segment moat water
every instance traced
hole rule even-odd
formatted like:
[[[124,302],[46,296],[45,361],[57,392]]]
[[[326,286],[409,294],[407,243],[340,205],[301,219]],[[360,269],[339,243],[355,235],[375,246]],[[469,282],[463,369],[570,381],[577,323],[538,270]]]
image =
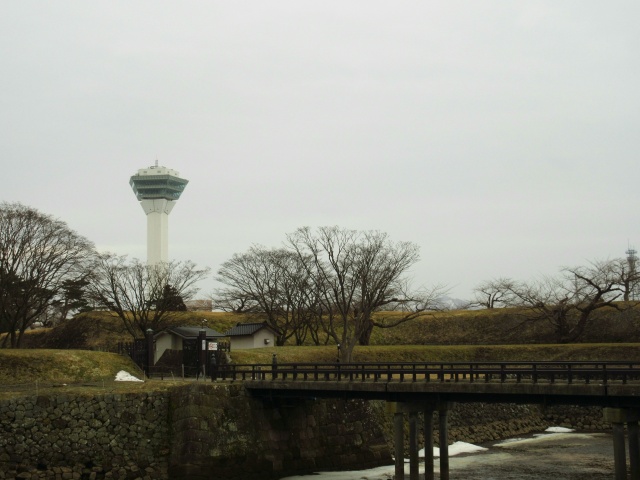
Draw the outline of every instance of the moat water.
[[[505,480],[539,480],[543,479],[564,480],[611,480],[614,476],[613,443],[610,433],[573,432],[571,433],[547,433],[480,445],[487,450],[475,453],[462,453],[458,455],[450,456],[450,479]],[[286,477],[286,480],[391,480],[394,474],[394,465],[369,470],[346,472],[322,472],[312,475]],[[435,462],[436,480],[440,477],[437,457]],[[406,478],[408,479],[409,463],[405,464]],[[419,472],[424,473],[423,464]]]

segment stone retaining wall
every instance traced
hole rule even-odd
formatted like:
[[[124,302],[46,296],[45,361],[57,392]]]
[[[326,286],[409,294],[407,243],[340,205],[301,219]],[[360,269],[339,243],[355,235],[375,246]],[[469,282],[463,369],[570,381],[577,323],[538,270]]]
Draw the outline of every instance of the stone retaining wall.
[[[514,437],[542,431],[551,426],[558,426],[580,430],[603,430],[610,429],[610,425],[606,424],[603,419],[602,409],[598,407],[559,406],[545,407],[534,405],[494,404],[459,404],[454,406],[449,417],[449,437],[451,442],[460,440],[471,443],[481,443]]]
[[[111,394],[95,396],[63,395],[23,397],[0,402],[0,479],[16,478],[21,479],[84,479],[111,478],[117,480],[128,478],[141,478],[150,479],[166,478],[167,458],[169,451],[167,417],[168,398],[164,393],[142,393],[138,394]]]
[[[267,479],[316,470],[339,469],[360,469],[391,463],[392,422],[383,402],[351,400],[294,400],[262,401],[250,398],[240,385],[192,383],[164,392],[125,394],[32,396],[0,401],[0,479],[164,479]],[[562,426],[583,430],[605,430],[611,427],[603,422],[601,409],[580,407],[542,407],[510,404],[457,404],[449,414],[449,442],[460,440],[477,444],[542,431],[550,426]]]
[[[208,385],[181,387],[171,393],[172,422],[171,429],[173,437],[169,471],[171,479],[221,478],[226,480],[237,479],[266,479],[323,469],[361,469],[392,463],[391,455],[378,418],[365,401],[280,399],[276,401],[261,401],[248,397],[242,386]],[[216,471],[217,477],[209,476]]]

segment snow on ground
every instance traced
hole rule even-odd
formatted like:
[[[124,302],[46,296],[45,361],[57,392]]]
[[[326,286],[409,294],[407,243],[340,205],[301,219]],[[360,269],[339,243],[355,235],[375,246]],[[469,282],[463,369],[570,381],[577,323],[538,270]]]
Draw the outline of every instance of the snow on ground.
[[[313,475],[316,479],[319,475],[322,480],[388,480],[393,478],[395,471],[395,465],[390,465],[362,471],[324,472],[319,472]],[[488,450],[486,448],[463,442],[456,442],[449,446],[449,456],[453,456],[465,453],[471,453]],[[284,478],[280,480],[303,480],[310,475],[303,475]],[[409,474],[409,459],[405,459],[405,472]],[[440,451],[438,447],[434,447],[434,457],[439,457]],[[424,449],[420,449],[419,457],[424,457]],[[420,465],[420,473],[424,473],[424,465]]]
[[[320,472],[315,474],[286,477],[280,480],[304,480],[312,476],[317,479],[326,480],[388,480],[393,479],[395,471],[393,464],[392,466],[385,466],[367,470],[359,471],[326,472]]]
[[[550,427],[545,430],[545,432],[556,433],[570,433],[576,431],[574,430],[569,428],[561,427]]]
[[[127,372],[123,370],[121,370],[116,374],[115,381],[122,381],[139,382],[143,382],[144,380],[139,379],[135,377]]]
[[[280,479],[283,480],[306,480],[312,476],[316,479],[321,480],[392,480],[395,472],[395,465],[390,465],[362,471],[320,472],[309,475],[292,476]],[[556,436],[562,436],[574,431],[563,427],[550,427],[542,434],[536,434],[531,438],[518,438],[506,440],[495,445],[499,447],[506,447],[524,442],[534,442],[546,439]],[[449,457],[467,453],[473,453],[487,451],[487,448],[464,442],[455,442],[449,446]],[[434,457],[440,457],[440,449],[434,446]],[[409,473],[408,459],[405,459],[405,474]],[[424,458],[424,449],[420,449],[419,457]],[[424,464],[421,464],[419,469],[420,473],[424,473]]]
[[[509,444],[531,441],[538,439],[543,439],[546,437],[554,436],[551,434],[563,434],[575,432],[575,430],[563,427],[548,427],[545,431],[545,433],[534,434],[533,437],[523,438],[517,437],[503,440],[493,446],[505,446]]]
[[[468,443],[464,442],[457,441],[452,444],[448,447],[449,456],[453,456],[458,455],[464,453],[473,453],[487,450],[487,448],[482,447]],[[433,452],[434,457],[440,457],[440,449],[437,447],[433,447],[434,454]],[[424,459],[425,453],[424,448],[419,451],[419,456]]]

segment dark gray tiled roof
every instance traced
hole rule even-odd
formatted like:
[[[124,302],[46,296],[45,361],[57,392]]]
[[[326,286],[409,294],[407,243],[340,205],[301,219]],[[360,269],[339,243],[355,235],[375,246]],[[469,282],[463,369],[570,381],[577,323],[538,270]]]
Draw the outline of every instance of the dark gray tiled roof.
[[[252,335],[261,329],[264,328],[271,330],[265,323],[246,323],[242,324],[240,323],[226,332],[225,332],[224,336],[235,336]]]
[[[167,331],[183,338],[184,339],[194,339],[198,338],[199,334],[202,329],[201,327],[186,327],[171,327],[167,329]],[[226,336],[210,328],[205,328],[206,336],[207,339],[217,338]]]

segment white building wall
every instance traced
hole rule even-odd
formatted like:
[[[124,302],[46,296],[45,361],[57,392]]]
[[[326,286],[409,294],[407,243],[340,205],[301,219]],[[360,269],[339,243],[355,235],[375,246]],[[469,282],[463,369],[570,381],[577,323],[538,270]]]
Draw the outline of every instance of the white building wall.
[[[246,349],[250,349],[255,348],[254,345],[253,338],[250,336],[234,336],[230,338],[231,351],[235,350]]]
[[[270,347],[275,346],[275,336],[270,330],[266,329],[262,329],[256,333],[253,337],[254,341],[254,348]],[[265,340],[268,340],[268,343],[265,343]]]
[[[176,336],[169,333],[162,333],[155,338],[154,363],[157,363],[167,349],[176,350],[182,350],[182,338]]]
[[[275,346],[275,336],[269,329],[261,329],[253,335],[234,336],[230,339],[232,351],[238,349],[249,349]],[[270,341],[265,344],[265,339]]]

